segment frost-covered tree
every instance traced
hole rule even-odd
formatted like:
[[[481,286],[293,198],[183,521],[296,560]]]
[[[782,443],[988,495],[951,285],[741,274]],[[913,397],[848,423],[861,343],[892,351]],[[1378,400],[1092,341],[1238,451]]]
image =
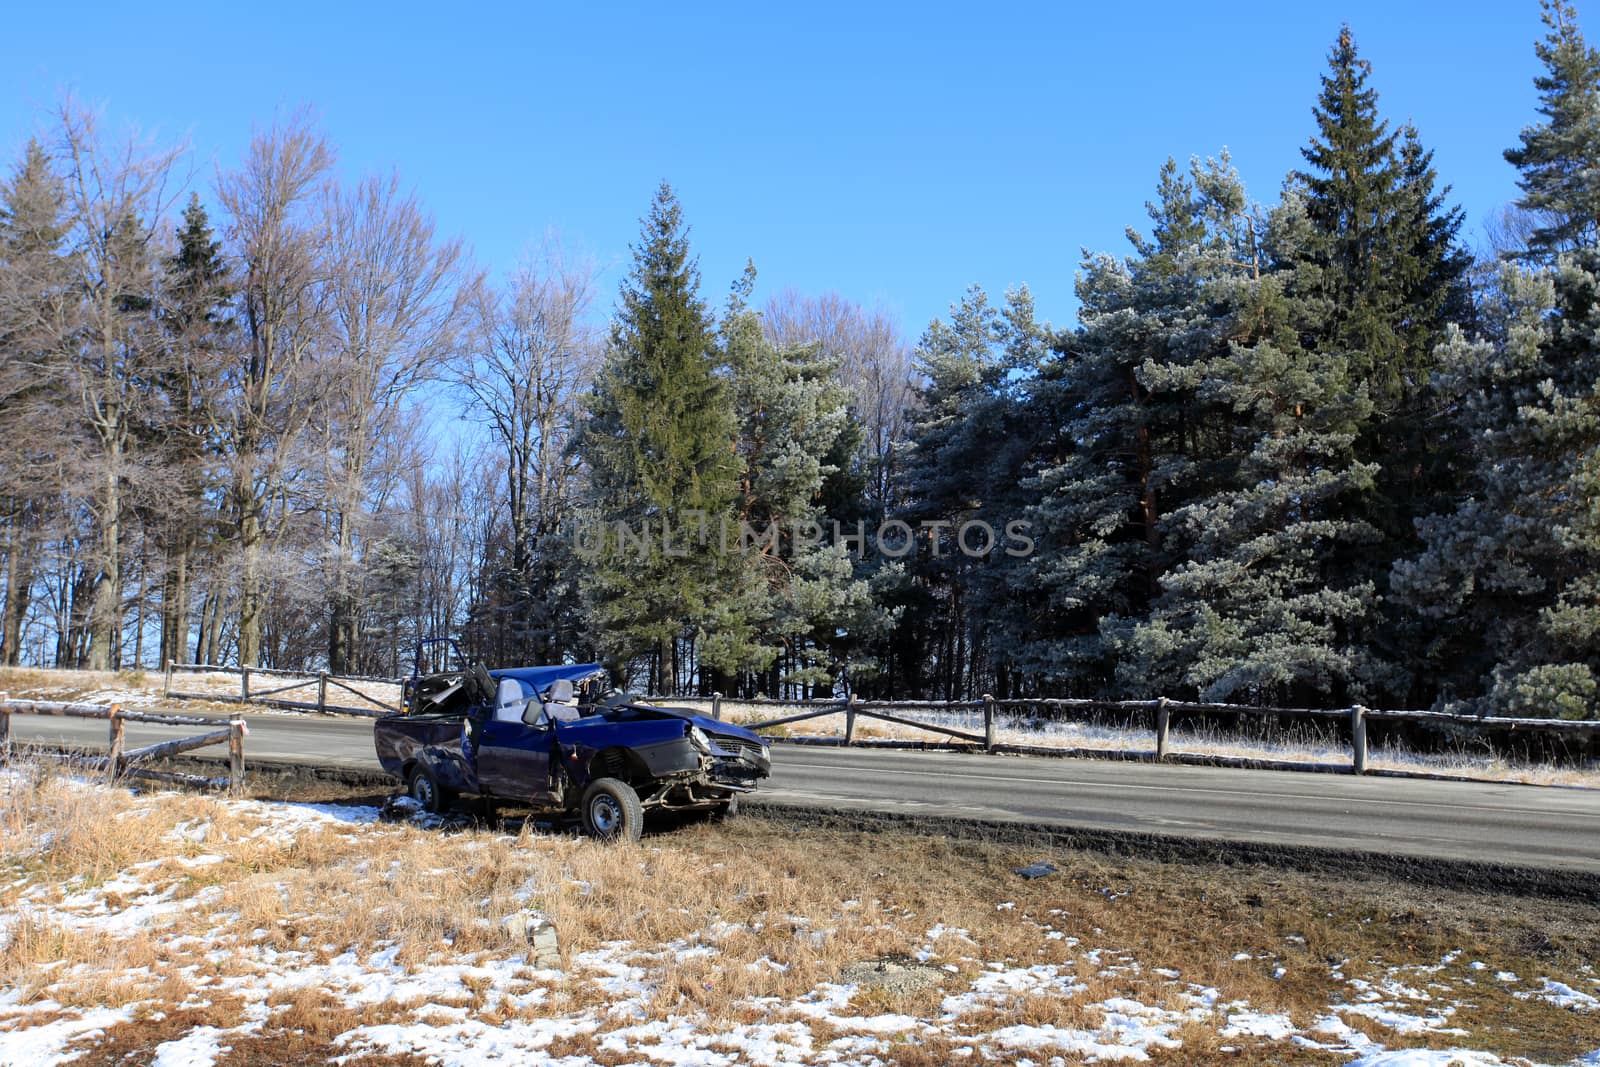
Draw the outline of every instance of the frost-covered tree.
[[[0,552],[4,599],[0,617],[0,666],[18,664],[23,632],[42,564],[43,539],[55,481],[40,474],[58,468],[65,440],[61,412],[69,402],[61,376],[54,372],[76,327],[77,309],[66,242],[68,230],[66,190],[42,145],[30,141],[8,179],[0,187]]]
[[[852,393],[840,380],[837,363],[818,342],[779,347],[764,332],[762,317],[746,306],[755,277],[749,266],[730,299],[721,332],[739,426],[738,447],[742,468],[736,514],[743,530],[752,532],[741,556],[742,572],[729,603],[758,621],[760,653],[740,653],[722,632],[707,633],[707,662],[744,668],[759,689],[775,694],[783,689],[830,695],[838,681],[852,683],[876,668],[862,646],[886,627],[889,614],[874,602],[867,576],[850,545],[834,542],[835,523],[847,537],[855,533],[845,515],[860,515],[862,484],[854,463],[861,441],[861,429],[851,409]]]
[[[1009,291],[1003,308],[995,309],[981,289],[973,286],[953,308],[949,323],[936,319],[924,333],[915,355],[924,378],[901,467],[908,503],[898,517],[916,532],[906,557],[913,582],[896,584],[902,620],[885,653],[901,686],[950,698],[988,687],[1008,691],[1029,625],[1028,590],[1013,582],[1018,557],[1006,554],[1008,522],[1022,518],[1031,496],[1020,485],[1036,433],[1021,404],[1047,354],[1048,330],[1036,321],[1032,295],[1024,288]]]
[[[1600,313],[1596,309],[1600,260],[1590,251],[1565,260],[1552,275],[1505,268],[1483,312],[1487,335],[1474,341],[1457,332],[1442,350],[1441,386],[1458,398],[1458,413],[1470,429],[1472,469],[1463,496],[1454,509],[1419,523],[1425,551],[1395,566],[1395,594],[1431,624],[1424,668],[1438,682],[1441,703],[1502,714],[1588,718],[1600,714],[1600,516],[1600,392]]]
[[[1302,344],[1307,311],[1290,294],[1286,272],[1251,273],[1217,283],[1212,305],[1224,314],[1226,345],[1196,367],[1198,396],[1229,411],[1227,458],[1206,490],[1169,514],[1167,538],[1182,545],[1182,559],[1161,575],[1161,590],[1148,615],[1120,639],[1119,676],[1125,689],[1256,703],[1342,700],[1352,696],[1376,699],[1368,690],[1376,669],[1367,646],[1376,591],[1370,582],[1344,564],[1354,547],[1375,541],[1376,531],[1356,517],[1351,501],[1370,489],[1376,468],[1355,459],[1356,437],[1371,412],[1371,403],[1340,357]],[[1300,203],[1292,197],[1274,213],[1267,230],[1268,250],[1278,253],[1306,229]]]
[[[1150,235],[1128,230],[1136,254],[1121,260],[1102,254],[1086,258],[1077,287],[1082,306],[1079,330],[1061,337],[1029,401],[1030,422],[1044,428],[1027,488],[1036,495],[1031,511],[1038,547],[1024,571],[1028,583],[1044,593],[1047,608],[1031,651],[1030,667],[1052,684],[1091,695],[1112,685],[1118,645],[1160,592],[1159,578],[1174,562],[1178,543],[1168,538],[1169,515],[1209,487],[1226,455],[1228,418],[1200,389],[1212,362],[1228,353],[1229,280],[1257,271],[1252,208],[1225,155],[1220,161],[1194,162],[1184,171],[1170,159],[1161,170],[1156,199],[1148,204]]]

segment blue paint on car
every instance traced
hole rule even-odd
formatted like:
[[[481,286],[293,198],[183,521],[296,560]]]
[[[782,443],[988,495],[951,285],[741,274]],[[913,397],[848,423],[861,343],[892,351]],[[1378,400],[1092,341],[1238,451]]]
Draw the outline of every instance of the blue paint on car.
[[[770,773],[770,751],[765,740],[752,731],[683,709],[659,706],[610,691],[607,673],[599,663],[484,669],[472,666],[409,679],[405,687],[406,712],[375,721],[374,745],[384,770],[406,782],[414,795],[447,805],[453,796],[465,795],[572,812],[594,792],[633,793],[639,810],[728,811]]]

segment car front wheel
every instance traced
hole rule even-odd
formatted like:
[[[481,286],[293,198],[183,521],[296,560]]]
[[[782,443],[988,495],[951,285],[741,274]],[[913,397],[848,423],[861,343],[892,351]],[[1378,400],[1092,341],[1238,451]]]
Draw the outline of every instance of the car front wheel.
[[[585,832],[598,840],[637,842],[641,837],[643,825],[643,810],[637,792],[626,783],[612,778],[599,778],[590,783],[584,792],[580,804],[580,814]]]

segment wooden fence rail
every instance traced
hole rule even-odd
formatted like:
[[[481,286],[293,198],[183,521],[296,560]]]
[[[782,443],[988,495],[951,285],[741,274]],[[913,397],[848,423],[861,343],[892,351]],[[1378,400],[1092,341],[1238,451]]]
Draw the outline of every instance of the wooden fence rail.
[[[1369,724],[1375,720],[1452,726],[1475,731],[1510,732],[1590,739],[1600,733],[1600,721],[1580,721],[1485,717],[1419,710],[1373,709],[1359,705],[1336,709],[1267,707],[1174,700],[1167,698],[1116,701],[1070,698],[1022,698],[1000,699],[987,695],[976,701],[863,701],[853,696],[845,699],[784,700],[769,698],[732,698],[718,693],[711,695],[712,717],[722,719],[724,703],[803,710],[771,719],[742,724],[758,732],[826,716],[844,714],[843,744],[856,744],[856,723],[863,717],[944,735],[997,751],[997,722],[1003,710],[1034,711],[1048,709],[1113,712],[1148,718],[1154,733],[1154,759],[1165,762],[1171,754],[1171,725],[1175,716],[1230,715],[1337,721],[1349,725],[1351,771],[1362,775],[1368,770]],[[948,725],[907,717],[916,712],[948,715],[982,713],[983,736]],[[705,703],[706,697],[652,698],[663,703]]]
[[[0,764],[9,763],[12,756],[11,719],[14,714],[27,714],[108,720],[108,747],[106,756],[70,757],[73,763],[104,770],[108,780],[135,777],[210,787],[224,784],[233,795],[242,795],[245,779],[243,739],[249,731],[243,719],[231,718],[224,728],[126,751],[124,743],[125,725],[129,722],[174,726],[213,726],[219,721],[215,718],[128,711],[121,705],[7,699],[7,695],[0,692]],[[208,779],[197,776],[151,770],[142,763],[221,743],[229,744],[229,775],[220,779]]]
[[[403,679],[365,676],[334,676],[325,671],[309,672],[253,667],[228,667],[216,665],[184,664],[168,661],[165,671],[163,693],[164,699],[208,700],[227,703],[254,704],[282,709],[323,713],[378,717],[401,710],[399,706],[386,703],[354,688],[350,683],[369,683],[403,686]],[[238,693],[196,692],[179,691],[173,688],[173,676],[175,672],[216,673],[238,676],[240,685]],[[329,685],[346,692],[364,702],[358,705],[329,703]],[[301,680],[267,689],[252,686],[252,678],[296,678]],[[281,694],[316,687],[316,701],[283,699]]]

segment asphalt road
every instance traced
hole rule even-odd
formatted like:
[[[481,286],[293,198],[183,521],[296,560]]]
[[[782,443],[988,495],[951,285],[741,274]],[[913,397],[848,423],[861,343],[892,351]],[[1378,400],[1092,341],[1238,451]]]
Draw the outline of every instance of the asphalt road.
[[[1591,790],[1088,760],[911,751],[825,748],[775,745],[773,778],[761,786],[762,799],[783,804],[933,817],[954,817],[1066,828],[1154,833],[1226,842],[1350,849],[1428,859],[1458,860],[1600,874],[1600,790]],[[250,713],[245,756],[375,770],[370,720]],[[104,750],[107,729],[104,721],[13,715],[13,738]],[[130,748],[194,732],[194,728],[127,725],[125,744]]]

